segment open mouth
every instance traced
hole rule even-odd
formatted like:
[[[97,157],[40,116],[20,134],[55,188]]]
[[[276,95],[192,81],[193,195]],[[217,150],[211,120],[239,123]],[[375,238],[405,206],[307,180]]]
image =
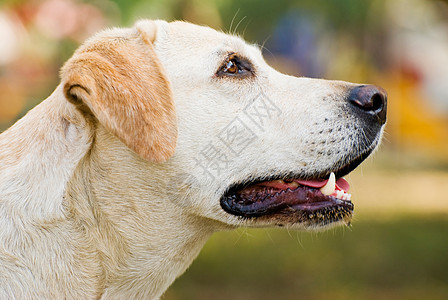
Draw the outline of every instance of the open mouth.
[[[353,211],[354,207],[351,201],[351,196],[348,192],[350,187],[347,181],[341,177],[337,179],[335,173],[331,173],[327,179],[304,180],[293,178],[288,178],[265,181],[256,181],[231,187],[221,199],[221,206],[227,212],[234,215],[249,218],[268,216],[272,216],[281,219],[287,215],[290,220],[292,215],[295,222],[318,224],[327,224],[342,220],[349,224]]]
[[[255,180],[231,186],[223,195],[220,202],[221,206],[227,213],[245,218],[255,218],[274,221],[279,225],[300,223],[306,226],[322,226],[341,221],[349,226],[353,213],[354,205],[351,201],[351,194],[348,193],[350,185],[343,177],[352,171],[371,154],[376,145],[375,145],[333,172],[311,177],[316,179],[306,179],[289,175],[266,179]]]

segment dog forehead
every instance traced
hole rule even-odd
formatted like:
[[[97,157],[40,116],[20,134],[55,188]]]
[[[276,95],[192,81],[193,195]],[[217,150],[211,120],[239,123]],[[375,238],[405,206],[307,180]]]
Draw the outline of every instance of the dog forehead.
[[[213,55],[220,56],[231,52],[243,54],[249,56],[250,52],[257,51],[256,47],[248,44],[241,38],[237,36],[224,33],[205,26],[201,26],[186,22],[178,21],[169,23],[159,24],[159,30],[157,36],[157,43],[167,51],[176,52],[176,56],[188,55],[192,56],[207,55],[205,56]]]
[[[223,33],[206,26],[202,26],[186,22],[176,21],[169,23],[169,32],[173,39],[184,42],[195,44],[199,47],[210,46],[217,45],[221,43],[231,43],[242,46],[245,42],[238,37]]]

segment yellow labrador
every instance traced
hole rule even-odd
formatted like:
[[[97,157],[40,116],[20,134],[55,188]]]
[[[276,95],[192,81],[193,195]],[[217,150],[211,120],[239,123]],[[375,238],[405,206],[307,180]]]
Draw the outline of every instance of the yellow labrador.
[[[363,161],[379,144],[386,119],[386,94],[380,87],[287,76],[266,65],[258,48],[247,44],[240,38],[184,22],[140,21],[133,28],[105,30],[84,43],[62,69],[60,84],[50,96],[0,136],[0,299],[158,299],[172,282],[185,271],[213,232],[240,226],[284,226],[309,229],[349,223],[353,210],[347,183],[342,177]]]

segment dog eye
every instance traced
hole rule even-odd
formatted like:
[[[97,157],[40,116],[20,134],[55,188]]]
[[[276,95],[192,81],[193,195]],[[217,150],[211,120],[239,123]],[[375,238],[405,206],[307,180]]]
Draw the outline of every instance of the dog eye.
[[[230,74],[235,74],[241,71],[240,67],[239,69],[238,62],[234,59],[233,59],[228,62],[227,63],[223,71]]]
[[[252,65],[247,59],[238,57],[237,55],[233,54],[226,59],[226,60],[220,68],[216,74],[216,75],[220,77],[224,76],[241,77],[245,77],[251,75],[253,75]]]

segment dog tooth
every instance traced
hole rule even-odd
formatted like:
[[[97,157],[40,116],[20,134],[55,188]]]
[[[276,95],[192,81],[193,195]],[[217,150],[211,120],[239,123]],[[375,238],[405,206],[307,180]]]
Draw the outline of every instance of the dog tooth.
[[[322,193],[323,194],[328,196],[334,193],[336,187],[335,186],[336,183],[335,174],[332,172],[329,177],[328,181],[325,186],[323,186],[320,190]]]

